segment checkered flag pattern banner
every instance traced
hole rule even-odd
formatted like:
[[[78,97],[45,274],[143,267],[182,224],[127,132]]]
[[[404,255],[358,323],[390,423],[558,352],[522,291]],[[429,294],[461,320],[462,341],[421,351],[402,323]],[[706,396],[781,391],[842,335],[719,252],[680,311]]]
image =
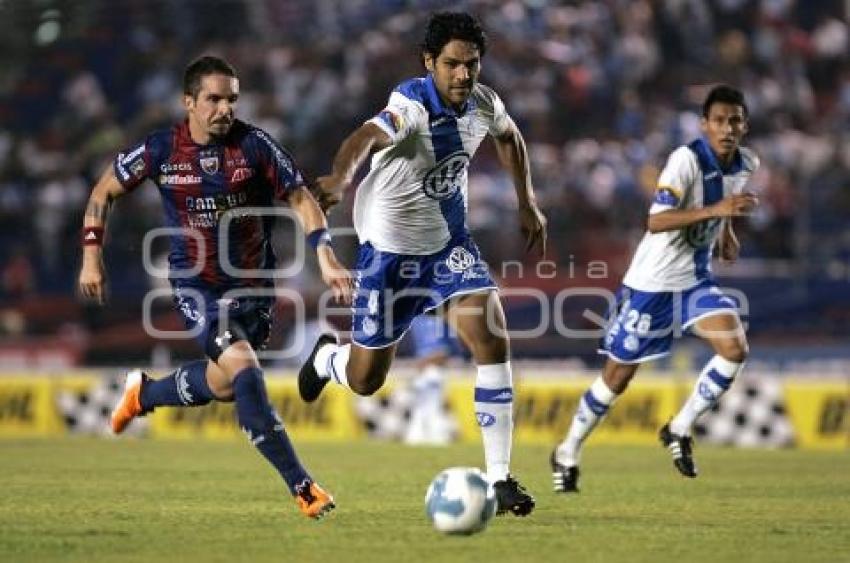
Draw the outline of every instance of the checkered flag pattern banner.
[[[82,390],[64,390],[59,393],[56,398],[58,410],[63,419],[68,432],[78,434],[107,436],[112,434],[109,422],[111,410],[118,402],[123,394],[125,377],[105,377],[99,380],[92,386]],[[144,417],[140,417],[129,426],[123,434],[140,436],[147,434],[148,422]]]
[[[780,379],[744,375],[737,380],[715,406],[698,421],[695,427],[695,435],[700,443],[745,447],[789,447],[794,445],[794,430],[788,417]]]

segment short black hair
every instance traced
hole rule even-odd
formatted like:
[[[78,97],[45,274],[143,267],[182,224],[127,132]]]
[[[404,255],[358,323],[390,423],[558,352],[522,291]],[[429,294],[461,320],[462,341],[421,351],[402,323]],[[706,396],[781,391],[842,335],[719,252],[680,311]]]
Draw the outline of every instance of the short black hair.
[[[184,71],[183,84],[183,94],[196,98],[200,91],[201,87],[201,81],[204,76],[215,74],[220,74],[232,77],[237,77],[236,72],[232,65],[223,59],[218,57],[208,55],[204,55],[196,59],[189,64]]]
[[[455,39],[474,43],[477,47],[481,57],[485,54],[487,46],[487,37],[478,20],[469,13],[461,12],[438,12],[431,15],[426,28],[425,37],[421,45],[422,52],[437,58],[445,45]]]
[[[716,103],[723,103],[741,106],[744,112],[744,116],[748,118],[748,109],[742,92],[728,85],[722,84],[714,87],[710,90],[703,104],[702,112],[704,117],[708,118],[710,111],[712,105]]]

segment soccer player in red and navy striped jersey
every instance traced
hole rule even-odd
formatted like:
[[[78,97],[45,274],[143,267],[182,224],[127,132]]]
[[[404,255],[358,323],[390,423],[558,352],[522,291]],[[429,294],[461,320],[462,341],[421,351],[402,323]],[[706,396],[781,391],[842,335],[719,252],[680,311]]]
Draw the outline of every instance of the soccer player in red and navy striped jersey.
[[[83,296],[104,303],[106,279],[102,256],[103,235],[111,202],[151,179],[160,191],[171,241],[169,278],[174,289],[175,305],[209,358],[186,364],[165,378],[154,380],[138,370],[128,373],[124,396],[112,415],[112,431],[120,434],[133,418],[161,406],[199,406],[214,400],[234,401],[240,425],[255,446],[281,474],[304,514],[317,519],[333,508],[333,498],[314,482],[297,458],[280,418],[268,402],[263,375],[255,351],[264,346],[270,332],[275,258],[271,245],[272,215],[264,211],[279,203],[287,204],[298,217],[317,256],[323,279],[341,302],[351,302],[352,275],[340,265],[330,245],[326,220],[292,157],[264,131],[233,117],[239,94],[239,81],[233,68],[221,58],[204,56],[191,63],[184,72],[183,97],[187,118],[168,130],[154,132],[141,142],[118,154],[92,191],[85,216],[82,236],[83,262],[78,285]]]

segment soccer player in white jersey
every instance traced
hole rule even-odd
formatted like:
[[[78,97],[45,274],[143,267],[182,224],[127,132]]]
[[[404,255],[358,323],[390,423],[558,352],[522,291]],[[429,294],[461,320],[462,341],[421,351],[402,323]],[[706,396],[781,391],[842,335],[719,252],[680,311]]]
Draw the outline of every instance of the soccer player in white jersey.
[[[754,194],[746,192],[746,184],[760,163],[754,152],[738,145],[748,128],[746,102],[741,92],[723,84],[712,89],[703,103],[702,137],[673,151],[662,171],[648,219],[648,230],[638,247],[610,315],[601,351],[608,357],[602,373],[581,398],[565,440],[553,451],[550,461],[555,492],[578,492],[580,446],[626,387],[642,363],[669,354],[672,338],[682,330],[690,330],[710,344],[716,353],[704,367],[691,394],[677,415],[659,430],[659,439],[672,455],[674,465],[683,476],[694,478],[698,472],[693,460],[691,430],[696,419],[713,406],[741,371],[749,350],[735,301],[721,292],[711,275],[710,260],[716,241],[721,259],[735,261],[740,248],[732,227],[732,218],[750,213],[758,202]]]
[[[512,432],[513,383],[505,321],[496,286],[466,226],[467,170],[471,156],[488,133],[494,140],[498,156],[514,182],[519,204],[519,220],[529,249],[538,246],[545,253],[546,221],[534,200],[525,141],[495,91],[477,81],[486,47],[485,35],[476,19],[466,13],[434,13],[428,24],[421,52],[428,75],[404,81],[391,93],[387,107],[355,131],[343,143],[335,157],[330,175],[317,179],[319,198],[327,205],[335,203],[369,155],[372,169],[358,187],[354,209],[354,222],[360,243],[352,323],[353,343],[340,346],[331,335],[320,338],[299,375],[299,390],[304,401],[314,401],[330,379],[362,395],[371,395],[383,385],[398,342],[416,316],[433,309],[443,316],[470,350],[477,367],[475,394],[476,417],[482,432],[487,473],[496,488],[498,513],[530,514],[535,501],[509,473]]]

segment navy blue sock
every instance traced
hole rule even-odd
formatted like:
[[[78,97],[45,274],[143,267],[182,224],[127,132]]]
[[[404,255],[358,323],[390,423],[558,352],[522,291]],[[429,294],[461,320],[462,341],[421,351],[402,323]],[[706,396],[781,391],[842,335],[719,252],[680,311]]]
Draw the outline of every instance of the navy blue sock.
[[[159,380],[148,380],[142,386],[140,397],[140,402],[144,411],[148,412],[159,406],[197,406],[206,405],[215,398],[206,381],[207,360],[199,360],[183,365],[173,373]]]
[[[258,368],[246,368],[238,373],[233,380],[236,412],[240,426],[254,445],[277,470],[286,482],[292,494],[295,495],[295,487],[310,479],[305,469],[301,465],[279,417],[269,402],[266,391],[262,370]]]

